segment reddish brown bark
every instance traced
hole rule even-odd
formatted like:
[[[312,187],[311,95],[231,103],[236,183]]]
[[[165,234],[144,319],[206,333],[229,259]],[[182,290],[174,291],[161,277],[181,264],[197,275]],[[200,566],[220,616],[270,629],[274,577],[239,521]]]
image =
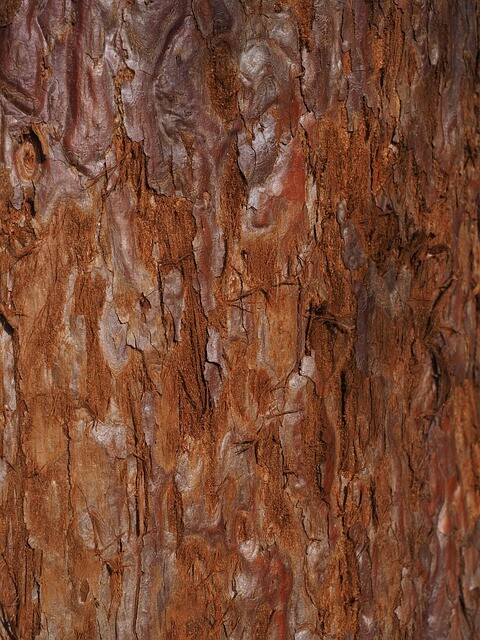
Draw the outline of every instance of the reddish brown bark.
[[[459,639],[480,637],[479,415],[478,301],[479,297],[477,18],[474,1],[297,0],[290,3],[246,0],[50,1],[5,1],[0,9],[1,422],[0,441],[0,611],[4,638],[129,640],[203,638],[300,640],[394,638]]]

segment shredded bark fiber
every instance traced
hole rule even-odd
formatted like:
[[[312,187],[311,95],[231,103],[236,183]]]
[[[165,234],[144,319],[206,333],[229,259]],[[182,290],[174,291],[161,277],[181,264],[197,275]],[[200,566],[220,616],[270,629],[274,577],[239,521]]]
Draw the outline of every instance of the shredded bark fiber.
[[[9,1],[0,10],[0,637],[21,640],[161,640],[196,639],[261,640],[476,639],[480,637],[480,555],[479,340],[480,281],[478,135],[478,5],[472,0],[441,2],[405,0],[225,0]]]

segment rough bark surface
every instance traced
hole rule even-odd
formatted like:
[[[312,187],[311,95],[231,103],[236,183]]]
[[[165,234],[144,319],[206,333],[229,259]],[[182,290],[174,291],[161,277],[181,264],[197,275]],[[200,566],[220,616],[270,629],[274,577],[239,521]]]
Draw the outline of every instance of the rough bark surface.
[[[299,640],[371,638],[470,639],[480,638],[479,361],[480,255],[478,237],[477,21],[475,0],[190,0],[7,0],[0,5],[0,243],[1,381],[0,482],[0,634],[3,638],[136,640],[192,638]]]

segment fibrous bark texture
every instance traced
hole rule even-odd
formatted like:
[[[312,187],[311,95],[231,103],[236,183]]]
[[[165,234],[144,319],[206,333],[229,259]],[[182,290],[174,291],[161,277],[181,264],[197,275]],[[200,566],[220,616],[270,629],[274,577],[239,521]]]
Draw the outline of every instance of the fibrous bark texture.
[[[227,639],[232,640],[474,639],[480,637],[479,361],[480,255],[478,237],[477,25],[475,0],[78,0],[7,0],[0,7],[0,320],[1,401],[0,462],[0,637],[27,640]]]

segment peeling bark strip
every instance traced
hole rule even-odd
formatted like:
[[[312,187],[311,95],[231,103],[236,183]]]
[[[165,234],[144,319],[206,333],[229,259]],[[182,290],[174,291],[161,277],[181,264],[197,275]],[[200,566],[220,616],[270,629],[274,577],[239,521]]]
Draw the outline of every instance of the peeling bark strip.
[[[471,639],[480,638],[480,449],[478,436],[480,268],[478,192],[477,4],[472,0],[433,2],[418,0],[190,0],[81,0],[8,0],[0,8],[0,363],[1,371],[0,490],[0,637],[27,640],[222,639],[236,640]]]

